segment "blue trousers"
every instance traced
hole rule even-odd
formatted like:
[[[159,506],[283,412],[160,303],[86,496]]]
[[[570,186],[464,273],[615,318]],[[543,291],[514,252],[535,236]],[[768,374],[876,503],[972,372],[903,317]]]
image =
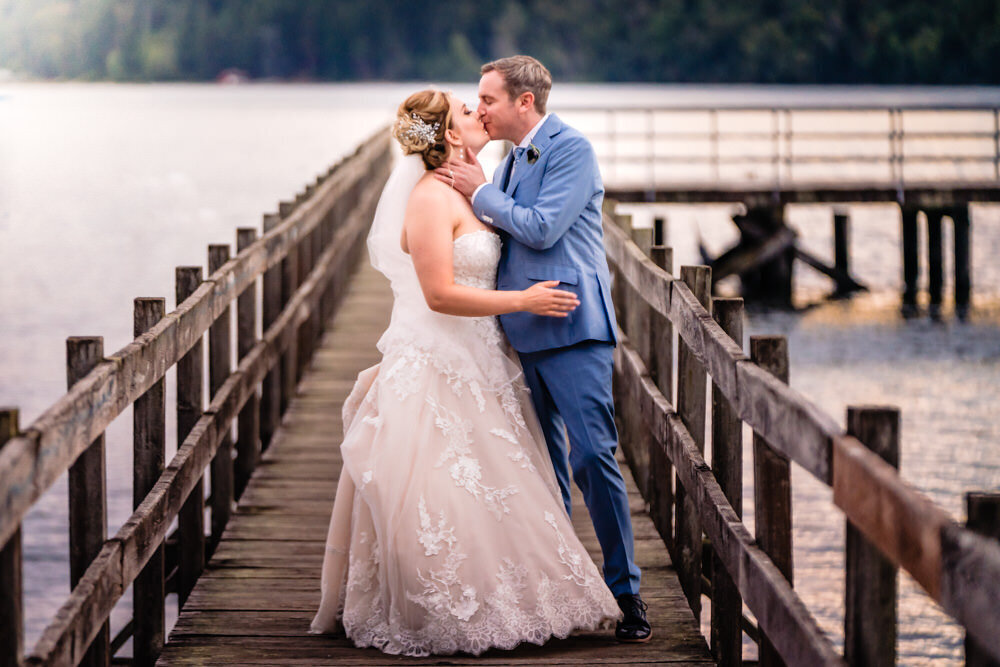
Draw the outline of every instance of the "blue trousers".
[[[617,446],[612,390],[613,347],[610,343],[586,341],[569,347],[520,354],[526,380],[546,441],[567,511],[571,513],[570,471],[585,500],[603,553],[605,581],[614,595],[639,592],[640,572],[634,561],[634,543],[627,493],[622,475],[614,456]]]

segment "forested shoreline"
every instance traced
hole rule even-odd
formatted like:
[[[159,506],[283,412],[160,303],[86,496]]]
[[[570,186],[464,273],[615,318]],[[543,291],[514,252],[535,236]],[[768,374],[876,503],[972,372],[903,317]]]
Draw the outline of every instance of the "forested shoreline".
[[[476,76],[481,62],[512,53],[528,53],[542,59],[561,80],[616,82],[959,84],[1000,84],[1000,4],[995,0],[960,0],[946,4],[937,0],[765,0],[747,3],[718,0],[554,0],[485,0],[478,2],[287,0],[0,0],[0,68],[32,78],[135,81],[209,81],[234,68],[255,79],[340,81],[429,79],[465,82]]]

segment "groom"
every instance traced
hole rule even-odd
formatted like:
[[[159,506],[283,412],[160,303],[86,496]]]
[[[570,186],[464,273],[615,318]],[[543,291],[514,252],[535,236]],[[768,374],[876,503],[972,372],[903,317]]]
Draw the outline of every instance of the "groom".
[[[559,280],[559,288],[577,293],[581,305],[566,318],[544,317],[522,312],[499,316],[501,325],[520,358],[538,417],[542,426],[567,511],[571,508],[568,461],[575,481],[582,491],[604,555],[604,577],[625,616],[616,629],[616,637],[623,642],[646,642],[652,634],[639,593],[640,572],[634,562],[633,537],[626,487],[614,456],[617,444],[612,397],[612,359],[616,330],[603,237],[601,215],[604,190],[594,150],[585,137],[545,110],[552,76],[542,64],[529,56],[513,56],[488,63],[481,68],[478,113],[491,139],[512,141],[516,146],[488,183],[471,151],[467,159],[448,163],[437,170],[436,177],[470,197],[476,215],[499,230],[503,239],[503,251],[498,270],[498,290],[522,290],[538,281]]]

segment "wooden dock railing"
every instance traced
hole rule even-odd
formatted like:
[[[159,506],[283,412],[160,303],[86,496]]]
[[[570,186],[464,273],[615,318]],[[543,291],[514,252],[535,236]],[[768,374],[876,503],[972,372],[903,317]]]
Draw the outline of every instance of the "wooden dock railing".
[[[654,521],[670,552],[692,610],[700,616],[702,594],[712,599],[711,648],[719,664],[740,664],[743,631],[760,644],[761,665],[893,664],[895,660],[897,568],[903,567],[943,609],[967,629],[967,661],[1000,660],[1000,545],[997,522],[1000,494],[969,494],[970,527],[960,526],[923,494],[904,482],[898,473],[899,413],[895,408],[861,406],[848,408],[846,434],[830,416],[788,386],[788,355],[784,337],[751,337],[749,358],[743,351],[743,300],[712,298],[709,267],[681,266],[680,279],[673,278],[672,249],[653,245],[653,229],[631,229],[630,217],[608,214],[615,204],[609,200],[605,215],[605,242],[615,280],[614,299],[624,337],[616,352],[616,395],[622,446]],[[845,649],[841,657],[793,589],[790,462],[802,467],[833,490],[833,501],[846,518]],[[753,427],[755,536],[742,521],[742,424]],[[742,615],[744,601],[756,620],[756,626]],[[674,381],[674,330],[677,334],[676,392]],[[987,514],[987,505],[994,519],[981,523],[973,518]],[[712,466],[706,463],[706,442],[710,440]]]
[[[260,238],[254,228],[238,229],[236,256],[224,245],[209,246],[208,277],[203,280],[201,266],[177,268],[177,308],[165,314],[165,299],[135,299],[135,341],[105,357],[101,337],[71,338],[67,341],[69,391],[24,430],[18,430],[16,409],[0,412],[0,665],[106,665],[129,638],[133,639],[134,664],[153,664],[164,643],[164,593],[175,590],[182,605],[226,525],[232,504],[246,484],[262,449],[267,447],[326,322],[335,311],[360,252],[392,160],[389,132],[380,131],[274,214],[265,216]],[[33,503],[69,469],[71,593],[27,657],[23,658],[23,614],[20,525]],[[131,404],[134,416],[134,512],[114,536],[106,539],[106,511],[104,430]],[[164,468],[165,430],[164,375],[176,366],[178,452]],[[109,613],[131,584],[134,592],[133,620],[112,640],[108,628]],[[203,476],[210,469],[210,528],[205,536]],[[204,365],[203,336],[208,333],[208,407],[203,399]],[[258,282],[262,291],[261,336],[256,335]],[[236,350],[231,349],[233,303],[236,309]],[[167,533],[175,518],[178,526],[175,538]]]

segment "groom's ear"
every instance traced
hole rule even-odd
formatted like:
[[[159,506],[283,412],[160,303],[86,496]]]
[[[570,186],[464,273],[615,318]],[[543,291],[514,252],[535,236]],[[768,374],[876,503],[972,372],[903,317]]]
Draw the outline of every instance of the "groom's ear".
[[[517,108],[519,112],[529,112],[534,106],[534,94],[529,91],[523,93],[518,97],[517,104]]]

